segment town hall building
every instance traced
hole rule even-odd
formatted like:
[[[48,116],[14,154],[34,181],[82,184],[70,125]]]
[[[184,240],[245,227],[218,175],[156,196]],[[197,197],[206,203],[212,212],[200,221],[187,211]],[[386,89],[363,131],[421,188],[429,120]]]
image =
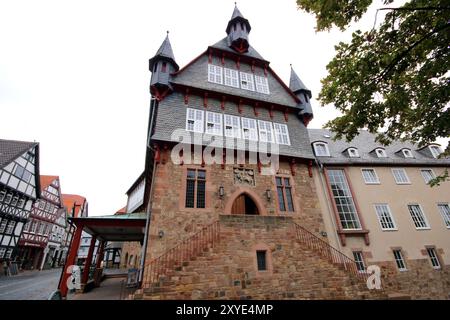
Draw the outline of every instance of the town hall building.
[[[152,96],[148,132],[148,144],[144,176],[134,186],[144,189],[142,205],[149,215],[141,289],[133,296],[137,299],[343,299],[380,297],[382,292],[366,288],[366,274],[359,273],[351,259],[329,245],[313,175],[314,154],[310,144],[307,127],[312,118],[311,93],[292,68],[289,85],[285,84],[271,67],[269,62],[252,47],[249,38],[251,24],[236,7],[226,28],[226,37],[209,47],[184,67],[180,68],[176,61],[168,36],[148,65],[152,73],[150,87]]]

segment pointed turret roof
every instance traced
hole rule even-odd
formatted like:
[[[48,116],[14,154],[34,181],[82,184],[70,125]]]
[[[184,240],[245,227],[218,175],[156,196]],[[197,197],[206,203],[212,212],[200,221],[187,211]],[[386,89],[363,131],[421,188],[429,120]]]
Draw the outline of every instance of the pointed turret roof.
[[[171,45],[168,34],[168,31],[166,37],[160,47],[153,58],[151,58],[149,62],[150,64],[150,69],[152,69],[154,64],[158,59],[166,60],[174,64],[176,71],[178,71],[179,67],[175,60],[175,59]]]
[[[301,90],[306,91],[308,92],[311,97],[311,92],[304,84],[294,70],[291,64],[291,68],[290,81],[289,88],[290,88],[292,92],[296,93]]]
[[[247,32],[250,32],[251,28],[249,21],[246,19],[244,17],[240,11],[239,10],[236,3],[235,2],[235,7],[231,18],[229,22],[228,23],[226,30],[227,34],[228,34],[231,28],[233,23],[237,20],[239,20],[244,23],[245,23],[247,28]]]

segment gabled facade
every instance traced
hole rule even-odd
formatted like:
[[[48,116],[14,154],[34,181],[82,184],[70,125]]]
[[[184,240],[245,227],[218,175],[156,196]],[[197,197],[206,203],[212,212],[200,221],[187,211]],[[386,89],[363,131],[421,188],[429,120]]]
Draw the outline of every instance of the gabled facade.
[[[312,172],[314,156],[309,141],[307,126],[313,115],[310,102],[311,94],[295,72],[291,69],[290,86],[286,85],[270,66],[269,62],[253,48],[249,39],[251,24],[236,7],[226,28],[226,37],[210,46],[182,69],[177,65],[168,36],[150,62],[152,99],[150,109],[143,208],[147,210],[149,217],[142,278],[142,290],[134,297],[150,299],[230,299],[343,298],[367,296],[378,296],[350,280],[351,276],[323,257],[322,253],[332,249],[323,235],[324,227]],[[322,289],[314,289],[315,284],[328,282]],[[315,241],[324,248],[309,247]],[[315,272],[318,267],[324,270],[320,275]]]
[[[6,259],[11,260],[16,260],[18,252],[19,239],[22,233],[23,228],[29,218],[34,202],[40,195],[39,166],[39,144],[34,142],[26,142],[6,140],[0,139],[0,262]]]
[[[375,136],[366,131],[361,131],[350,143],[343,140],[333,141],[334,134],[327,130],[319,129],[309,129],[309,134],[318,164],[313,171],[328,239],[332,245],[356,260],[362,273],[370,265],[375,265],[381,268],[382,281],[386,291],[399,293],[404,296],[416,299],[448,299],[450,272],[450,181],[443,181],[440,186],[430,187],[430,180],[450,169],[450,159],[434,157],[427,147],[420,149],[412,143],[396,141],[386,147],[376,142]],[[357,151],[357,156],[349,157],[347,151],[352,148]],[[324,147],[329,152],[323,152]]]
[[[19,243],[20,249],[20,257],[22,269],[42,269],[43,265],[46,260],[48,249],[46,250],[52,230],[57,219],[64,210],[61,193],[59,176],[41,175],[40,178],[41,192],[41,196],[34,204],[29,218],[25,226]]]

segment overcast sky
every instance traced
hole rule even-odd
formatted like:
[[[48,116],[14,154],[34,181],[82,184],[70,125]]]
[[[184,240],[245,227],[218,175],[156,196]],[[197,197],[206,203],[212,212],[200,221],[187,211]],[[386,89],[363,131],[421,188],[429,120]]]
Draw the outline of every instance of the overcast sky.
[[[40,142],[40,174],[60,175],[62,192],[84,195],[89,201],[89,215],[112,214],[126,204],[126,191],[143,170],[144,166],[150,95],[148,61],[158,49],[168,30],[177,63],[182,67],[210,46],[226,36],[225,29],[234,8],[234,1],[189,0],[139,1],[83,1],[45,1],[0,1],[0,138]],[[320,79],[326,76],[326,65],[334,55],[334,45],[342,40],[348,41],[353,28],[345,33],[338,31],[315,33],[315,17],[297,10],[295,0],[273,1],[240,0],[237,6],[251,24],[250,43],[270,64],[277,74],[288,84],[291,62],[299,76],[312,91],[315,99],[320,90]],[[337,115],[332,106],[322,108],[313,98],[314,118],[309,127],[318,128]],[[375,11],[371,10],[355,27],[372,28]]]

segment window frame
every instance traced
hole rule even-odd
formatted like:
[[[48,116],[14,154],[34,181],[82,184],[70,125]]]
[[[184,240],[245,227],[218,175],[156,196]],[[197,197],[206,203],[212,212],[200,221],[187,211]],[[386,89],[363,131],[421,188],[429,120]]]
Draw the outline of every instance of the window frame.
[[[404,148],[401,150],[404,157],[407,158],[414,158],[413,154],[411,150],[407,148]]]
[[[328,168],[324,171],[326,172],[326,177],[330,193],[330,196],[333,200],[333,206],[335,209],[338,221],[339,228],[344,231],[363,231],[363,224],[359,215],[358,208],[357,204],[344,168]],[[345,181],[347,190],[346,192],[342,192],[343,195],[336,196],[332,187],[332,182],[330,178],[330,171],[338,171],[342,173],[343,181]],[[345,204],[349,208],[352,206],[355,212],[339,212],[338,205],[342,206],[343,208]],[[343,222],[347,223],[348,225],[348,221],[352,221],[357,222],[358,227],[352,228],[344,227]],[[342,220],[342,216],[347,216],[351,213],[355,214],[353,220]],[[337,198],[340,200],[343,198],[347,199],[346,201],[339,201],[339,204],[336,200]],[[347,193],[351,196],[346,196],[345,193]]]
[[[407,206],[408,211],[411,218],[416,229],[417,230],[430,230],[431,228],[431,226],[421,205],[417,203],[408,203]],[[412,214],[410,207],[418,207],[423,219],[422,219],[425,224],[425,226],[421,227],[417,227],[416,223]]]
[[[420,169],[421,174],[426,184],[428,185],[432,179],[436,178],[436,176],[433,170],[428,168],[422,168],[424,169]],[[425,178],[424,172],[431,172],[431,174],[432,178],[427,181],[426,176]]]
[[[219,84],[223,85],[224,81],[223,72],[223,67],[209,63],[208,66],[208,82],[212,83]],[[220,82],[216,81],[218,80],[218,77],[220,77]],[[211,76],[212,78],[214,80],[211,80]],[[218,71],[220,71],[220,75],[219,73]]]
[[[378,176],[375,169],[373,168],[361,168],[361,172],[363,179],[364,183],[370,185],[374,185],[381,184]],[[369,171],[370,169],[374,174],[374,178],[375,176],[376,181],[368,181],[366,180],[366,176],[364,174],[365,171]]]
[[[313,142],[313,147],[315,155],[319,157],[325,156],[330,157],[330,151],[329,153],[328,143],[321,141],[316,141],[318,142]],[[319,145],[323,145],[326,152],[326,154],[320,154],[316,151],[318,150],[317,147]]]
[[[352,250],[353,258],[354,262],[355,260],[357,271],[360,273],[366,273],[367,271],[367,267],[365,261],[363,252],[360,250]],[[362,265],[363,269],[361,270],[360,268]]]
[[[223,115],[224,114],[210,111],[206,111],[205,118],[204,134],[208,134],[218,136],[223,136],[223,121],[224,123]],[[212,123],[214,127],[215,126],[218,125],[221,127],[218,129],[214,129],[214,132],[209,132],[208,128],[209,130],[208,124]],[[216,123],[215,120],[218,115],[220,119],[220,123]],[[209,118],[210,114],[213,118],[213,122],[209,122]]]
[[[202,110],[191,108],[186,108],[185,130],[189,132],[200,133],[204,133],[205,129],[204,127],[205,119],[205,112]],[[189,120],[194,121],[192,130],[190,130],[188,126],[189,122]],[[192,120],[189,116],[189,112],[191,111],[195,112],[194,113],[194,117]],[[197,122],[201,125],[201,130],[196,130],[196,126]],[[197,119],[197,113],[199,113],[202,115],[202,119],[200,120]]]
[[[376,154],[378,158],[387,158],[387,154],[385,149],[381,148],[376,148],[375,150],[375,154]]]
[[[391,210],[388,204],[386,203],[374,203],[374,208],[380,227],[382,231],[398,231],[398,228],[395,220]],[[392,225],[392,227],[384,227],[383,224],[382,218],[379,211],[378,212],[377,208],[383,206],[388,209],[383,213],[387,214],[389,218]]]
[[[252,141],[259,141],[259,130],[257,120],[255,119],[244,117],[240,117],[241,119],[242,137],[242,139]],[[251,133],[248,138],[245,137],[244,130],[247,129],[254,132],[255,135],[255,139],[251,139]],[[244,124],[244,119],[248,122],[249,126],[251,122],[253,122],[255,126],[255,128],[245,127]]]
[[[256,92],[264,94],[270,95],[270,91],[268,82],[268,78],[266,76],[262,76],[254,75],[254,79]],[[259,84],[258,82],[259,80]]]
[[[347,149],[347,153],[350,158],[358,158],[360,157],[358,149],[354,147],[351,147]],[[352,155],[352,151],[356,153],[353,155]]]
[[[244,90],[253,91],[255,91],[255,81],[252,73],[249,73],[240,71],[239,74],[239,80],[240,88]],[[248,83],[243,86],[243,81],[246,81]],[[244,80],[243,78],[244,78],[246,79]],[[251,87],[250,85],[251,83]]]
[[[441,202],[437,204],[438,210],[440,213],[443,220],[444,224],[447,229],[450,229],[450,203],[442,202]],[[444,212],[442,209],[441,211],[441,207],[445,207],[447,208],[446,210],[448,211]]]
[[[428,147],[430,152],[433,157],[433,158],[437,159],[442,152],[441,148],[439,147],[441,146],[435,145],[429,145]],[[437,154],[435,153],[436,149],[439,153]]]
[[[433,247],[429,246],[431,247],[426,247],[426,250],[432,266],[434,268],[432,269],[438,270],[442,268],[442,266],[440,258],[435,247]],[[435,265],[434,261],[437,262],[437,265]],[[432,254],[429,253],[431,252]],[[432,255],[433,253],[433,257]]]
[[[241,134],[243,133],[241,127],[241,121],[239,116],[232,115],[228,114],[224,114],[223,121],[223,127],[224,135],[225,137],[234,138],[241,138]],[[227,128],[228,124],[227,123],[227,119],[230,119],[232,135],[227,135]],[[237,119],[237,127],[233,124],[233,119]]]
[[[209,187],[209,174],[207,169],[202,167],[196,167],[190,166],[185,168],[183,171],[183,183],[182,196],[180,196],[180,210],[184,211],[195,210],[195,211],[202,210],[208,210],[210,206],[209,191],[208,193]],[[204,181],[204,207],[198,207],[198,180]],[[188,180],[194,180],[193,195],[193,207],[187,207],[188,193]],[[188,173],[190,170],[195,171],[195,175],[194,179],[188,178]],[[204,171],[204,179],[198,179],[198,171]]]
[[[405,168],[391,168],[391,171],[394,178],[395,183],[398,185],[407,185],[411,184],[411,182],[408,175],[407,174]],[[404,173],[404,177],[406,178],[406,182],[401,181],[400,183],[397,179],[397,177],[394,172],[398,171],[396,172],[398,172],[400,171]]]
[[[258,130],[259,140],[260,142],[271,143],[275,143],[274,132],[272,122],[263,120],[259,120],[257,121],[258,125]],[[267,127],[267,123],[270,127],[270,137],[271,141],[269,141],[268,142],[267,137],[269,137]],[[264,131],[266,139],[262,140],[263,135],[260,133]],[[261,127],[261,124],[263,124],[264,128]]]
[[[275,141],[277,144],[284,145],[291,145],[289,134],[288,126],[285,124],[284,124],[273,122],[273,126]],[[283,137],[284,136],[286,137],[287,141],[287,143],[285,143],[281,141],[278,140],[278,138],[277,134],[278,134]],[[283,128],[284,128],[286,132],[287,133],[283,134],[281,128]],[[279,133],[277,133],[277,129],[275,128],[279,127],[280,129]]]
[[[286,175],[275,175],[274,178],[275,187],[275,191],[277,203],[276,207],[279,214],[294,214],[296,211],[296,207],[295,203],[294,190],[291,177]],[[287,194],[286,189],[290,189],[290,195],[291,201],[292,209],[290,211],[288,198]],[[281,200],[278,191],[279,186],[281,188],[282,196]],[[280,201],[282,201],[284,207],[283,211],[280,206]],[[284,180],[288,179],[289,184],[287,187]],[[278,185],[277,179],[281,179],[281,185]]]
[[[223,70],[223,84],[227,86],[237,88],[239,89],[240,87],[239,75],[239,71],[234,69],[224,67]],[[233,80],[237,81],[235,85],[233,85]],[[229,72],[229,76],[227,76],[227,71]],[[229,80],[229,84],[227,84],[227,79]],[[235,75],[235,77],[232,76]]]
[[[394,260],[396,264],[398,271],[405,272],[403,271],[408,271],[408,270],[405,258],[404,259],[403,250],[401,249],[393,249],[392,251],[394,256]],[[404,267],[399,266],[399,263],[400,261],[403,266]],[[397,257],[396,253],[400,254],[399,255],[399,257]]]

